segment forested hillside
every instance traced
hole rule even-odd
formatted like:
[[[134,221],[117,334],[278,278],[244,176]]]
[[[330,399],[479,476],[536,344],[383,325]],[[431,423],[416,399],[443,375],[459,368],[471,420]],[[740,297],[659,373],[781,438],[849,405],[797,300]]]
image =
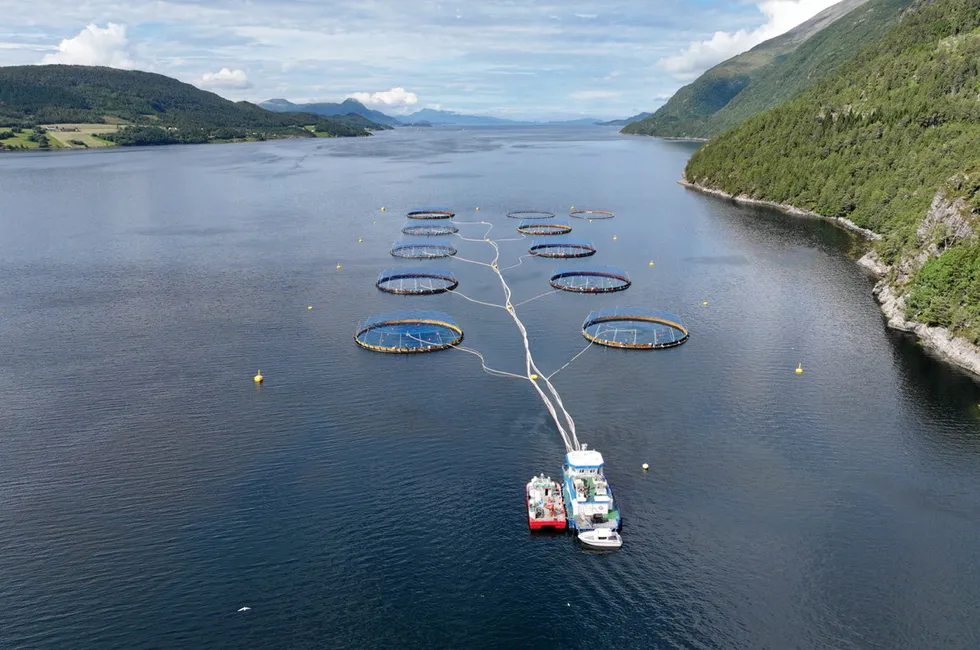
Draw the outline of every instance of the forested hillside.
[[[665,137],[712,137],[742,122],[750,116],[777,106],[833,71],[893,25],[911,0],[845,0],[783,35],[774,38],[709,70],[691,84],[681,89],[662,107],[650,117],[626,126],[622,132]]]
[[[975,0],[916,0],[896,27],[830,76],[791,101],[711,140],[691,158],[685,174],[690,181],[737,195],[786,203],[829,216],[844,217],[884,235],[877,248],[884,262],[892,265],[892,281],[903,296],[908,319],[945,326],[973,341],[980,342],[980,249],[976,232],[980,214],[980,4]]]
[[[124,130],[114,137],[119,143],[203,142],[213,139],[253,137],[313,137],[315,133],[304,127],[311,126],[319,133],[338,136],[367,135],[363,122],[333,120],[306,114],[276,114],[247,102],[233,102],[166,76],[138,71],[86,66],[45,65],[0,68],[0,126],[32,127],[37,124],[125,122],[143,127],[128,133]]]

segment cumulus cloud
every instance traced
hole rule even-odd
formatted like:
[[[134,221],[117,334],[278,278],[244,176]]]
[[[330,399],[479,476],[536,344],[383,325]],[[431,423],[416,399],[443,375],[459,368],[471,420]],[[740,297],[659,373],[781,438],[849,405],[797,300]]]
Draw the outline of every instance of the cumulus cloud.
[[[198,84],[199,86],[207,88],[224,88],[245,89],[251,87],[251,85],[246,74],[243,70],[239,69],[232,70],[228,68],[221,68],[221,70],[215,73],[207,73],[203,74]]]
[[[415,93],[406,91],[402,86],[385,91],[372,93],[362,92],[358,92],[347,95],[346,98],[354,99],[367,106],[378,106],[396,108],[402,108],[418,104],[419,99]]]
[[[765,0],[756,4],[760,12],[766,16],[766,22],[759,27],[751,30],[742,29],[734,32],[717,31],[709,40],[692,42],[681,54],[661,59],[659,63],[662,68],[680,77],[692,77],[712,66],[749,49],[764,41],[784,33],[838,2],[840,0]]]
[[[128,53],[128,42],[125,25],[110,23],[103,29],[95,24],[89,24],[75,37],[62,40],[55,53],[45,55],[42,60],[42,64],[66,64],[104,66],[125,69],[135,67]]]

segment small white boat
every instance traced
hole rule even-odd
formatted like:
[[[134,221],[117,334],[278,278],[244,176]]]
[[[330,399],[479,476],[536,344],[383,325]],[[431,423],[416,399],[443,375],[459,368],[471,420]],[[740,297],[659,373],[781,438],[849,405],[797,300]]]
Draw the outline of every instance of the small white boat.
[[[583,531],[578,534],[578,539],[584,544],[592,547],[601,548],[620,548],[622,545],[622,538],[615,530],[598,528],[590,530]]]

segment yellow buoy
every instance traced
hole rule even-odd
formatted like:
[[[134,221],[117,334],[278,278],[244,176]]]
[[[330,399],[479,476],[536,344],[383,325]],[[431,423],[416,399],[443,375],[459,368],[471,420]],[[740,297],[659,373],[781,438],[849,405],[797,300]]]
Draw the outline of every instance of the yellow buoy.
[[[382,206],[381,209],[382,212],[386,211],[386,208]]]
[[[538,375],[536,374],[531,374],[530,377],[531,380],[536,380],[538,379]]]
[[[498,267],[498,265],[496,264],[492,264],[492,268],[497,269]]]
[[[612,239],[614,240],[612,241],[617,241],[618,239],[618,237],[614,235]]]
[[[508,303],[506,306],[507,309],[513,309],[513,307],[512,305]]]
[[[648,265],[649,267],[653,267],[655,265],[653,261],[650,261]]]
[[[703,301],[702,305],[705,306],[707,306],[709,304],[708,301]]]
[[[571,207],[570,205],[570,210],[574,210],[575,209],[573,205]]]
[[[359,238],[358,241],[359,243],[363,243],[363,238]]]
[[[649,466],[647,463],[643,463],[642,465],[642,469],[645,471],[649,470]]]
[[[342,269],[342,265],[338,263],[336,267],[337,270],[338,268],[338,270]]]
[[[591,219],[589,219],[589,223],[591,223],[594,221]]]
[[[481,210],[479,209],[481,208],[477,206],[475,209],[477,211]]]
[[[795,372],[795,374],[799,375],[803,373],[802,364],[800,363],[796,369]]]
[[[307,307],[308,310],[312,310],[313,309],[312,305],[311,305]]]
[[[253,379],[254,383],[259,384],[261,384],[264,380],[264,378],[259,369]]]

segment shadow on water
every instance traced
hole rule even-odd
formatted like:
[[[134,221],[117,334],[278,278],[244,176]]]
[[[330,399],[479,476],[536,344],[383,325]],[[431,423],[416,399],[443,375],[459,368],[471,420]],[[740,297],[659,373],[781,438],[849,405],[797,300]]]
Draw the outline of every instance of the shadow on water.
[[[831,220],[803,215],[791,215],[775,208],[749,205],[725,198],[701,193],[687,188],[686,191],[702,200],[723,204],[725,208],[716,212],[727,224],[746,236],[769,242],[777,241],[783,245],[814,247],[835,255],[844,250],[848,257],[856,260],[868,250],[869,243],[858,235],[841,227]]]
[[[980,380],[970,373],[952,365],[921,345],[921,343],[914,334],[888,329],[888,337],[892,341],[896,365],[902,369],[903,379],[908,389],[917,393],[920,399],[909,402],[921,411],[924,417],[935,420],[949,413],[961,413],[966,418],[980,425]],[[932,442],[948,446],[956,450],[980,454],[980,431],[966,427],[931,427],[926,430]]]

